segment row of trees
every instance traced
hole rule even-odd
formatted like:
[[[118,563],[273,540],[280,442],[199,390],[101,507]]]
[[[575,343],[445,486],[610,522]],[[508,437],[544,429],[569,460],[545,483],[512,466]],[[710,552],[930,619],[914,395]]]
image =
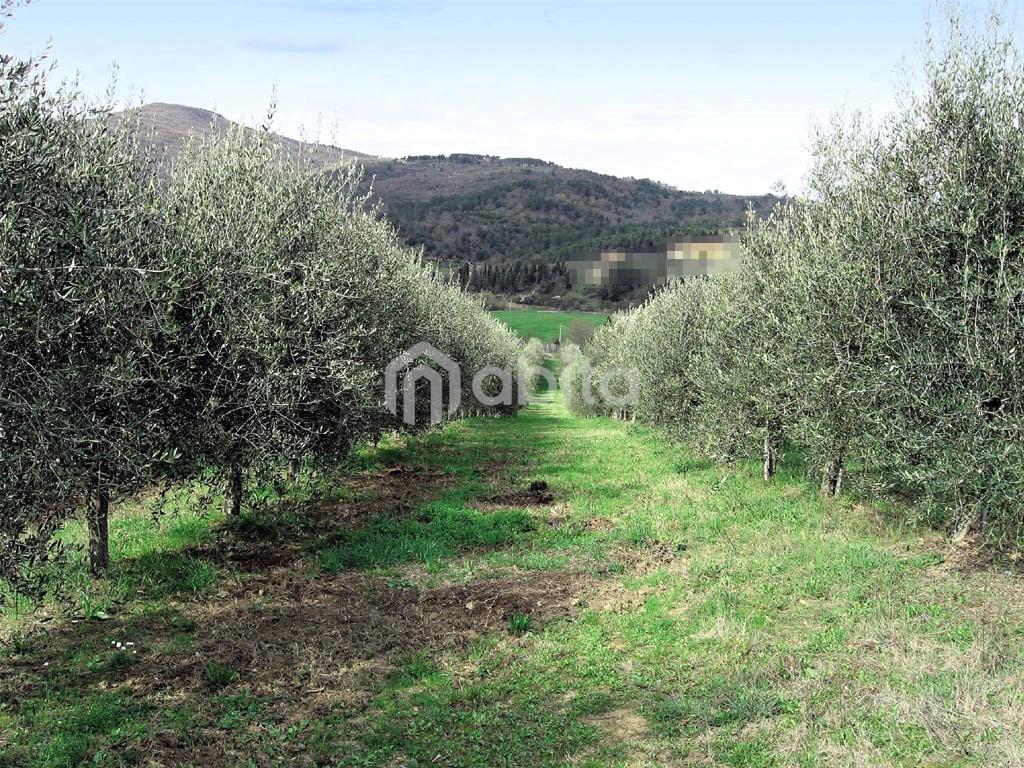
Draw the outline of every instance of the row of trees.
[[[877,127],[857,118],[837,122],[817,134],[808,197],[781,204],[767,220],[751,219],[745,238],[746,269],[740,274],[674,284],[635,311],[616,316],[597,332],[584,360],[571,366],[570,403],[580,411],[615,412],[665,427],[722,459],[761,454],[766,480],[773,475],[784,447],[800,454],[818,471],[824,495],[838,494],[845,474],[855,474],[861,483],[902,494],[960,531],[983,530],[996,537],[1019,538],[1024,520],[1024,110],[1024,67],[1010,39],[996,22],[980,34],[953,22],[948,38],[929,47],[920,87],[904,95],[899,112]],[[596,377],[617,367],[636,369],[640,398],[634,406],[590,405],[571,395],[586,374]]]
[[[87,507],[92,570],[99,574],[107,567],[107,517],[111,501],[157,483],[180,481],[213,471],[226,478],[230,512],[239,513],[248,479],[293,463],[332,464],[355,445],[402,426],[384,405],[383,371],[389,360],[418,342],[428,341],[462,366],[467,391],[474,372],[490,365],[513,367],[521,349],[511,332],[397,241],[393,228],[365,203],[357,168],[326,177],[301,160],[289,160],[264,133],[239,131],[192,144],[167,168],[145,154],[130,120],[112,121],[106,112],[87,109],[73,92],[49,88],[38,65],[0,58],[0,549],[0,575],[17,592],[39,598],[62,555],[54,535],[76,511]]]
[[[464,288],[474,291],[487,291],[504,294],[509,294],[537,289],[549,293],[563,293],[571,288],[567,268],[564,262],[552,264],[522,260],[503,261],[472,265],[466,261],[458,266],[457,272],[460,283]]]

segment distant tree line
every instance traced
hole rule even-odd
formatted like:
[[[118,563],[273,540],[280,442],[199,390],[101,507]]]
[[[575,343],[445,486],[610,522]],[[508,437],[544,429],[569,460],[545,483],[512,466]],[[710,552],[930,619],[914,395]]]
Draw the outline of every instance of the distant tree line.
[[[546,293],[566,292],[570,287],[568,271],[564,263],[549,264],[535,261],[516,260],[479,264],[460,263],[456,269],[459,284],[466,290],[475,291],[487,291],[500,294],[522,293],[534,290],[540,290]]]
[[[542,167],[555,165],[550,162],[534,158],[522,157],[513,157],[503,158],[498,156],[467,153],[453,153],[451,154],[421,155],[411,155],[401,158],[401,162],[410,163],[430,163],[440,165],[447,164],[458,165],[479,164],[483,163],[518,166],[533,166]]]
[[[818,478],[823,496],[836,496],[848,477],[860,487],[894,493],[906,501],[905,513],[954,529],[1019,543],[1024,523],[1024,140],[1021,130],[1024,70],[1017,47],[998,23],[980,34],[953,21],[948,41],[932,46],[923,71],[923,88],[902,100],[900,111],[876,128],[859,119],[839,120],[816,136],[808,196],[780,205],[766,221],[751,220],[745,236],[746,268],[738,274],[672,284],[637,310],[613,316],[582,353],[567,361],[568,402],[578,412],[610,413],[659,425],[722,460],[760,455],[766,481],[791,457],[801,457]],[[620,366],[637,371],[639,401],[626,404],[627,381],[621,376],[608,379],[608,397],[591,407],[581,394]]]

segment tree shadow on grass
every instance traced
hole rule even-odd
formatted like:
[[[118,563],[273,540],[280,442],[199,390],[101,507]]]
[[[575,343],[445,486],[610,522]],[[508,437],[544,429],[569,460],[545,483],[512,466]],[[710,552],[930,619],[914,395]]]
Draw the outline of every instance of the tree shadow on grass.
[[[485,686],[470,692],[441,682],[423,701],[365,719],[411,656],[462,653],[488,638],[508,637],[575,614],[592,577],[570,571],[540,571],[425,588],[365,569],[411,562],[439,562],[469,552],[506,547],[527,538],[538,524],[528,511],[517,509],[478,510],[467,504],[495,482],[516,483],[526,463],[551,447],[539,432],[528,457],[514,455],[516,442],[503,442],[499,420],[477,420],[472,429],[461,427],[457,445],[428,434],[409,448],[394,450],[351,479],[352,492],[325,504],[252,512],[219,528],[213,540],[178,552],[154,552],[116,565],[112,576],[133,596],[118,609],[46,628],[0,654],[0,766],[75,766],[91,760],[104,764],[237,764],[254,755],[267,764],[303,759],[372,765],[387,765],[393,754],[437,753],[446,727],[462,728],[465,750],[451,765],[493,760],[502,748],[492,729],[514,725],[516,752],[538,764],[556,764],[589,733],[565,713],[536,697]],[[532,429],[554,428],[556,419],[535,418]]]

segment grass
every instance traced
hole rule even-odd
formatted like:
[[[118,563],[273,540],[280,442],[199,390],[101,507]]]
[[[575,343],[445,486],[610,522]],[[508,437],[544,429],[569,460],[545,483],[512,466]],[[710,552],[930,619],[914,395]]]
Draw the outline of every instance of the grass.
[[[216,662],[212,662],[206,665],[204,676],[207,683],[211,689],[218,690],[226,687],[232,683],[236,682],[239,678],[238,672],[226,665]]]
[[[523,635],[529,633],[533,628],[533,622],[532,617],[526,614],[513,614],[509,620],[509,629],[512,634],[519,635]]]
[[[595,327],[602,325],[607,319],[606,314],[577,311],[557,311],[525,309],[495,311],[494,314],[525,339],[533,337],[545,342],[557,342],[561,331],[562,340],[566,340],[566,334],[573,321],[580,320],[590,323]]]
[[[365,528],[339,534],[339,543],[319,550],[317,558],[322,570],[335,573],[350,568],[378,567],[408,562],[417,562],[429,565],[454,557],[460,550],[510,545],[535,526],[534,520],[522,510],[503,510],[488,514],[451,502],[433,502],[422,506],[414,518],[401,520],[381,516]]]
[[[949,549],[930,533],[892,529],[874,509],[849,499],[824,505],[802,475],[791,469],[766,487],[754,467],[719,467],[687,455],[649,430],[607,420],[573,418],[554,395],[513,419],[476,418],[368,454],[361,473],[330,491],[353,515],[312,531],[291,516],[250,519],[223,529],[212,519],[192,529],[195,541],[227,540],[252,547],[295,546],[295,559],[285,566],[246,568],[179,551],[193,541],[137,532],[117,567],[126,580],[104,609],[109,618],[23,622],[0,660],[0,766],[169,764],[317,764],[347,766],[832,766],[1012,766],[1024,763],[1024,592],[1016,576],[993,570],[957,571],[945,562]],[[396,467],[409,468],[407,487],[424,498],[403,507],[373,502],[370,480],[385,482]],[[528,504],[520,493],[536,480],[546,481],[555,498],[549,505]]]

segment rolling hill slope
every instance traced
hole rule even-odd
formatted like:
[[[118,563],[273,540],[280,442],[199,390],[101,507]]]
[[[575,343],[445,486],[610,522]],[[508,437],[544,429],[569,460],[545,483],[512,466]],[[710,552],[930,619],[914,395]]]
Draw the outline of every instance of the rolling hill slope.
[[[541,160],[463,154],[385,158],[332,146],[316,146],[282,136],[277,138],[290,155],[309,154],[317,167],[327,168],[356,159],[366,167],[366,183],[409,245],[423,246],[429,258],[463,262],[495,261],[501,259],[558,262],[607,245],[641,250],[674,236],[703,233],[741,224],[748,206],[764,215],[777,199],[771,195],[741,196],[712,192],[683,191],[645,179],[621,178],[562,166]],[[233,123],[215,112],[181,105],[154,103],[140,107],[141,121],[150,138],[172,157],[180,151],[187,136],[226,129]]]
[[[449,155],[398,159],[368,158],[363,163],[374,179],[374,190],[408,241],[425,246],[428,256],[440,259],[479,261],[500,258],[557,261],[575,257],[578,253],[611,245],[640,251],[680,234],[697,234],[742,224],[748,205],[764,215],[776,201],[771,195],[748,197],[709,192],[686,192],[645,179],[620,178],[527,158],[501,158],[477,155]]]
[[[217,131],[225,131],[236,124],[221,115],[209,110],[177,104],[149,103],[131,111],[137,113],[142,131],[146,139],[172,159],[181,152],[189,135],[202,136]],[[288,154],[293,158],[305,153],[320,168],[355,159],[363,159],[370,156],[355,151],[327,145],[316,145],[276,134],[276,139]],[[120,118],[123,113],[119,113],[115,118]]]

